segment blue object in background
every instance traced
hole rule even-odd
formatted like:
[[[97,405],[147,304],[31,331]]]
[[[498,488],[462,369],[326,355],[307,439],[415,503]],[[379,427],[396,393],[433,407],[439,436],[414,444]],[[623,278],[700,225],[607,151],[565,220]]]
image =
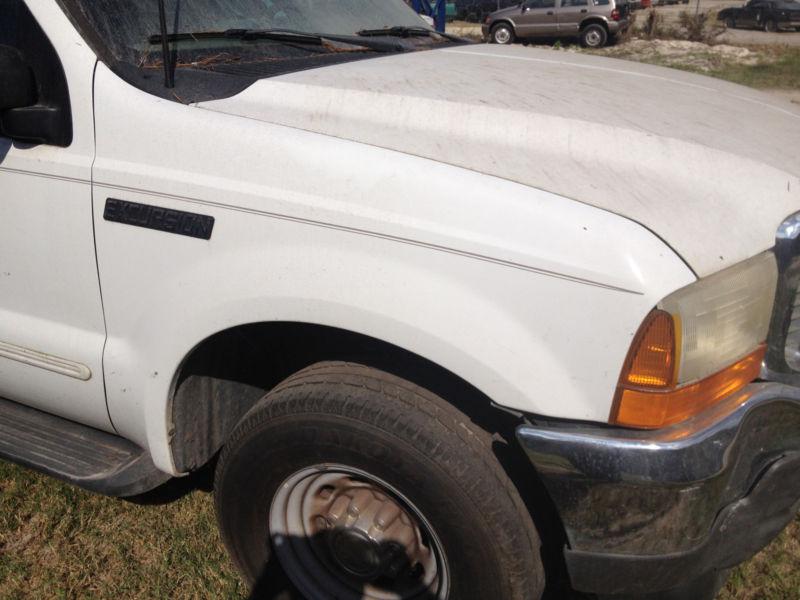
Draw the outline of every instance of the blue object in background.
[[[420,14],[429,16],[433,18],[435,27],[438,32],[445,32],[446,10],[447,0],[412,0],[412,5],[415,11]]]

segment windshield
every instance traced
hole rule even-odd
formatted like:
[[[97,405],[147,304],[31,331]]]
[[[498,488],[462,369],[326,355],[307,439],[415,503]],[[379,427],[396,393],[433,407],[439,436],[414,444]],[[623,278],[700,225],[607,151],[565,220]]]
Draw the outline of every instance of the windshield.
[[[425,27],[425,23],[401,0],[165,0],[168,28],[170,34],[229,30],[227,29],[283,29],[332,35],[349,36],[366,29],[378,29],[396,26]],[[134,62],[143,54],[150,51],[148,37],[160,32],[158,0],[77,0],[74,4],[117,61]]]

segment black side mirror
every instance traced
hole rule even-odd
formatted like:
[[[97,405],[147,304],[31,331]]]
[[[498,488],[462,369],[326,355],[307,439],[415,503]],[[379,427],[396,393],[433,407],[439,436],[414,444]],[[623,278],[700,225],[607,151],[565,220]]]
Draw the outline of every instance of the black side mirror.
[[[0,89],[0,112],[12,109],[27,107],[37,103],[37,92],[33,72],[20,53],[12,47],[0,45],[0,80],[4,81]]]

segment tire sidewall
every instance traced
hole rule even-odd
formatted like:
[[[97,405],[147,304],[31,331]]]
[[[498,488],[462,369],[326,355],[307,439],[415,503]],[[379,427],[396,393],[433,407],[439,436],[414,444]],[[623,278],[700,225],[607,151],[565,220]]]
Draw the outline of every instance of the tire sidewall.
[[[449,597],[468,599],[509,597],[503,585],[502,566],[496,563],[490,527],[481,523],[484,516],[456,481],[419,451],[387,436],[383,431],[366,431],[365,426],[334,417],[307,415],[273,421],[249,433],[233,451],[218,475],[216,498],[223,538],[235,561],[251,584],[257,581],[270,557],[268,538],[270,504],[281,484],[291,475],[304,468],[328,462],[356,468],[376,476],[404,493],[431,523],[447,554],[451,585]]]

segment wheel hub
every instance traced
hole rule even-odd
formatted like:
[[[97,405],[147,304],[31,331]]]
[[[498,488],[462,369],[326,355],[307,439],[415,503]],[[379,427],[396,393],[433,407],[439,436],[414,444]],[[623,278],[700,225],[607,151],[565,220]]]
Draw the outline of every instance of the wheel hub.
[[[341,568],[358,578],[368,581],[377,577],[381,574],[383,560],[381,558],[379,545],[362,532],[354,529],[346,529],[333,532],[329,539],[329,548],[334,559]]]
[[[310,508],[309,530],[317,537],[324,533],[330,555],[339,566],[354,576],[366,580],[373,580],[381,576],[397,576],[406,564],[410,567],[430,560],[430,550],[424,546],[420,531],[404,508],[395,500],[368,482],[357,481],[346,475],[334,478],[326,478],[326,483],[320,487],[312,486],[305,495]]]
[[[288,479],[276,495],[270,513],[270,527],[278,556],[288,574],[309,597],[379,599],[445,598],[447,589],[446,567],[441,547],[424,518],[392,488],[364,473],[342,467],[321,466],[303,470]]]

